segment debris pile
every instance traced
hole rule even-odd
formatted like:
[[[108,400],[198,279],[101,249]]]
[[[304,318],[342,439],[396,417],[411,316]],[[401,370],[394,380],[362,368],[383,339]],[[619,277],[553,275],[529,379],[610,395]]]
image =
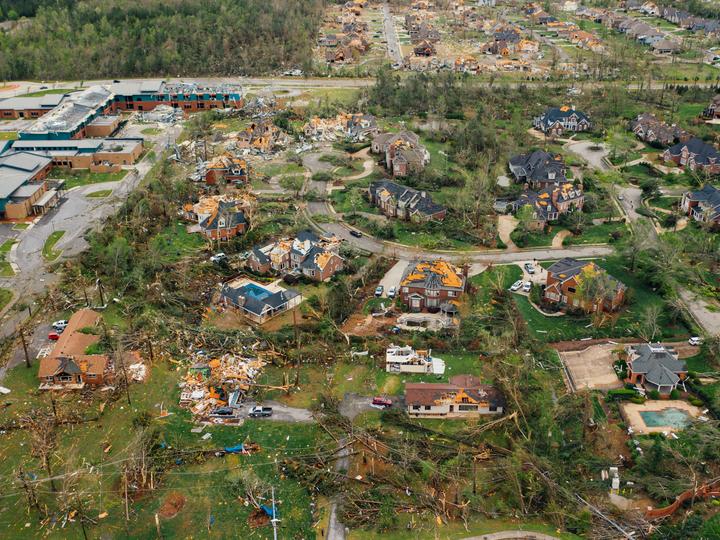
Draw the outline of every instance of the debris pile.
[[[190,409],[198,422],[209,424],[226,424],[239,425],[243,422],[240,417],[240,406],[245,395],[265,365],[264,361],[256,357],[240,356],[228,353],[219,358],[208,360],[204,354],[200,352],[194,355],[194,362],[189,368],[184,380],[178,384],[181,386],[180,405]]]

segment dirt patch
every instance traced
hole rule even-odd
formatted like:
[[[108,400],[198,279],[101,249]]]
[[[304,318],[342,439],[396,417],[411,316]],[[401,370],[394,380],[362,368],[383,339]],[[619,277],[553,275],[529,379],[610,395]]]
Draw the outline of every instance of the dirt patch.
[[[181,511],[185,504],[186,499],[180,492],[170,492],[166,497],[159,511],[160,516],[166,519],[169,519],[174,517]]]
[[[615,357],[612,352],[619,346],[612,344],[594,345],[580,351],[570,351],[559,353],[562,360],[571,376],[574,387],[578,390],[585,389],[609,389],[622,387],[622,383],[618,378],[613,368]]]
[[[270,517],[263,511],[259,509],[255,509],[248,518],[248,523],[251,528],[257,528],[265,526],[270,524]]]
[[[378,332],[383,329],[394,325],[397,318],[389,317],[373,317],[372,315],[356,314],[350,316],[342,327],[342,331],[348,334],[359,336],[377,336]]]

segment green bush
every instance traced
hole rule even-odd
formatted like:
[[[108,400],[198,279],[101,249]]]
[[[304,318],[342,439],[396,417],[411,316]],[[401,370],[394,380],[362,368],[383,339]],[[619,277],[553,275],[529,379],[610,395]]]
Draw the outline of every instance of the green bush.
[[[626,388],[617,389],[609,390],[605,401],[620,400],[628,400],[634,397],[639,397],[637,392],[634,390]]]
[[[657,400],[660,399],[660,395],[659,391],[655,390],[651,390],[653,391],[648,392],[648,395],[649,399]]]
[[[677,399],[679,399],[680,395],[680,393],[677,389],[673,389],[671,392],[669,397],[674,400]]]
[[[700,407],[704,405],[704,402],[700,399],[696,397],[690,397],[688,400],[690,404],[691,404],[697,407]]]
[[[646,399],[643,397],[639,395],[633,397],[628,400],[632,403],[637,404],[641,404],[645,403]]]

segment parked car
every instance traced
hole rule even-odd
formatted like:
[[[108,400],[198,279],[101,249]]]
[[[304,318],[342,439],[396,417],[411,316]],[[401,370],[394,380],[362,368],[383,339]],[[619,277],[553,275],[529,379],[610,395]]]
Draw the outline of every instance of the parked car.
[[[225,417],[229,416],[233,416],[235,411],[233,408],[229,407],[221,407],[214,410],[210,413],[210,416]]]
[[[53,329],[62,331],[63,330],[67,327],[69,321],[65,320],[59,320],[52,323],[52,327]]]
[[[397,287],[393,286],[388,289],[387,296],[389,298],[394,298],[396,294],[396,288]]]
[[[227,261],[227,256],[224,252],[220,252],[210,257],[210,262],[218,264],[222,262]]]
[[[380,285],[376,287],[374,295],[376,296],[374,297],[380,297],[382,296],[384,291],[384,287],[381,285]]]
[[[694,337],[689,338],[688,343],[692,346],[698,346],[702,344],[702,340],[701,338],[697,336],[692,336]]]
[[[510,287],[510,291],[514,291],[513,292],[517,291],[523,286],[523,282],[522,280],[518,280]]]
[[[525,263],[524,267],[528,274],[533,275],[535,272],[535,270],[532,264],[530,263]]]
[[[361,232],[353,229],[349,231],[351,235],[357,238],[361,238],[363,235]]]
[[[532,283],[528,281],[524,283],[523,288],[523,292],[528,293],[529,293],[532,287]]]
[[[619,195],[618,198],[619,201],[623,201],[624,200],[624,196],[623,195]]]
[[[391,407],[393,403],[391,399],[378,396],[374,397],[372,401],[372,405],[387,408]]]
[[[53,331],[48,334],[48,339],[55,341],[59,340],[60,335],[62,332]]]
[[[273,410],[271,407],[255,406],[250,409],[249,416],[254,418],[263,417],[272,417]]]

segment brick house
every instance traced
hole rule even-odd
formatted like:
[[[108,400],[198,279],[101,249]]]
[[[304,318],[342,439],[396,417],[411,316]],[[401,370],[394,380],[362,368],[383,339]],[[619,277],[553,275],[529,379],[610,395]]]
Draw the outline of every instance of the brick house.
[[[248,165],[246,160],[226,154],[215,157],[206,164],[204,178],[205,183],[209,185],[216,185],[222,182],[238,184],[242,184],[247,182],[249,177],[248,172]]]
[[[530,190],[524,190],[516,201],[511,203],[512,210],[516,212],[525,206],[530,206],[533,211],[533,220],[530,224],[530,229],[538,231],[543,230],[549,222],[558,220],[563,215],[575,211],[581,211],[584,204],[584,193],[582,187],[576,187],[571,183],[566,183],[559,186],[547,187],[537,192]]]
[[[702,115],[704,118],[709,119],[720,118],[720,94],[714,96],[711,102],[708,107],[703,110]]]
[[[371,152],[385,155],[385,167],[396,177],[403,177],[409,174],[415,174],[423,170],[430,160],[430,155],[426,148],[420,144],[418,135],[408,131],[397,133],[384,133],[374,136],[371,145]]]
[[[664,162],[671,162],[681,167],[686,167],[693,171],[697,170],[711,174],[716,174],[720,173],[720,153],[714,146],[694,137],[686,141],[677,144],[665,150],[662,155]]]
[[[112,382],[114,375],[114,368],[109,356],[96,354],[87,354],[88,348],[100,342],[100,335],[96,330],[101,319],[100,314],[90,309],[82,309],[72,315],[67,326],[56,343],[49,355],[40,359],[38,374],[41,390],[54,389],[80,389],[87,385],[100,385]]]
[[[609,312],[617,310],[623,303],[625,296],[626,286],[616,279],[608,275],[613,288],[605,299],[594,301],[584,300],[579,297],[578,291],[584,275],[595,273],[604,273],[606,271],[592,262],[582,261],[571,258],[565,258],[550,266],[547,271],[547,278],[543,294],[543,299],[548,302],[556,304],[562,307],[568,306],[574,308],[583,309],[588,312],[602,311]]]
[[[479,379],[471,375],[458,375],[450,378],[448,383],[407,383],[405,387],[405,401],[408,415],[412,417],[431,418],[441,417],[446,418],[457,418],[478,417],[482,415],[499,415],[504,412],[505,401],[501,392],[493,386],[482,384]]]
[[[675,124],[669,125],[659,120],[654,114],[648,113],[642,113],[631,123],[630,127],[634,134],[641,140],[648,143],[656,143],[663,146],[669,146],[681,141],[687,140],[690,136],[687,132]]]
[[[720,190],[709,184],[705,184],[702,189],[695,191],[689,191],[684,193],[680,204],[680,208],[696,221],[720,224]]]
[[[628,376],[626,381],[633,384],[639,384],[649,391],[658,391],[662,397],[666,397],[681,384],[684,388],[684,382],[688,373],[686,363],[678,358],[678,354],[672,348],[666,347],[658,343],[645,343],[637,345],[628,345],[625,350],[627,356]]]
[[[397,183],[388,181],[372,182],[368,188],[368,194],[371,204],[379,208],[384,215],[414,222],[441,221],[445,218],[447,210],[444,206],[434,203],[431,197],[424,191],[419,191]]]
[[[235,201],[224,201],[219,203],[217,209],[209,216],[199,224],[200,231],[208,240],[217,240],[226,241],[231,239],[246,232],[249,225],[244,212]]]
[[[554,155],[542,150],[536,150],[530,153],[518,155],[513,157],[509,160],[508,166],[516,181],[520,183],[528,183],[533,189],[544,188],[551,185],[564,184],[567,180],[565,175],[566,167],[562,158],[560,155]]]
[[[467,279],[466,272],[442,259],[431,261],[422,261],[410,264],[406,269],[400,281],[399,294],[403,302],[411,311],[418,312],[423,310],[438,311],[449,313],[455,312],[457,299],[464,293]]]

